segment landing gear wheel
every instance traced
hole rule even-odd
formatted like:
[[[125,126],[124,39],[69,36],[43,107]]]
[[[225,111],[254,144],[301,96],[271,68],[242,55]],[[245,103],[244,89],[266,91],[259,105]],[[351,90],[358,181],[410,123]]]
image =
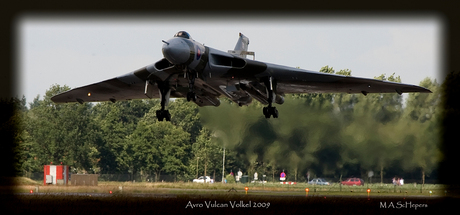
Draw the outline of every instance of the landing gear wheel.
[[[165,114],[165,120],[167,121],[171,121],[171,116],[168,110],[166,110],[164,114]]]
[[[156,115],[158,119],[158,121],[163,121],[164,117],[163,115],[163,111],[161,110],[157,110],[156,113]]]
[[[278,118],[278,111],[275,106],[274,108],[273,106],[273,114],[272,112],[273,118]]]
[[[190,100],[196,101],[196,94],[193,92],[188,92],[187,95],[187,101],[192,101]]]
[[[266,118],[270,118],[270,114],[268,108],[269,107],[263,107],[263,113],[265,117]]]
[[[270,118],[273,114],[273,118],[278,118],[278,112],[276,108],[277,107],[272,107],[268,106],[270,107],[264,107],[263,109],[263,113],[265,117],[266,118]]]
[[[171,120],[171,116],[168,110],[157,110],[156,113],[156,115],[158,119],[158,121],[163,121],[165,119],[166,121],[170,121]]]

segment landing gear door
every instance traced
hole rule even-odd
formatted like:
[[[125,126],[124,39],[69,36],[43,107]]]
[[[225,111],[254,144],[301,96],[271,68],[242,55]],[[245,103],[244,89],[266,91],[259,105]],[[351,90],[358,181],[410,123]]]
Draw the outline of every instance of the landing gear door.
[[[154,85],[151,84],[149,80],[146,80],[145,88],[145,92],[144,93],[148,98],[152,99],[154,96]]]

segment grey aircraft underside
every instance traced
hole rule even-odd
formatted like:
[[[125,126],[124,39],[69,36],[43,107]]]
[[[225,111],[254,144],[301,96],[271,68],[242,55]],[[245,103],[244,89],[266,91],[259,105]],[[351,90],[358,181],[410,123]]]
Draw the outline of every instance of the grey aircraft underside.
[[[247,59],[246,55],[255,55],[248,51],[249,38],[240,33],[236,48],[227,52],[220,51],[203,45],[193,40],[187,32],[180,31],[167,41],[163,41],[162,51],[164,58],[155,63],[148,65],[133,72],[100,82],[76,88],[52,97],[51,100],[56,103],[83,102],[119,101],[137,99],[161,98],[161,109],[155,112],[159,121],[170,121],[171,117],[166,107],[170,98],[180,98],[184,97],[200,106],[220,106],[219,97],[223,95],[240,105],[248,105],[255,99],[268,107],[263,107],[263,113],[266,118],[278,118],[278,112],[272,103],[284,104],[284,94],[295,93],[361,93],[365,95],[369,93],[397,93],[416,92],[431,93],[428,89],[418,86],[371,79],[323,73],[278,65]]]

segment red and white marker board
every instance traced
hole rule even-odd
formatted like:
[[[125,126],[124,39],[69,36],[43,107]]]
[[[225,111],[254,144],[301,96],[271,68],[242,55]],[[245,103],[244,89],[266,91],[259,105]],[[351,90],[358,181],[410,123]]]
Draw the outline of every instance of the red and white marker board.
[[[60,184],[67,185],[68,183],[69,167],[66,165],[44,165],[44,185],[51,184],[55,184],[53,185]]]

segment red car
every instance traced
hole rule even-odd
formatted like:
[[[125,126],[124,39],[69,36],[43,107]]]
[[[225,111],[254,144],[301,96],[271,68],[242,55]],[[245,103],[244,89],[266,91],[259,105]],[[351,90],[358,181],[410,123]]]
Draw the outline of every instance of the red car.
[[[353,186],[351,185],[358,186],[364,186],[364,181],[362,179],[358,178],[349,178],[341,182],[342,185],[346,185]]]

